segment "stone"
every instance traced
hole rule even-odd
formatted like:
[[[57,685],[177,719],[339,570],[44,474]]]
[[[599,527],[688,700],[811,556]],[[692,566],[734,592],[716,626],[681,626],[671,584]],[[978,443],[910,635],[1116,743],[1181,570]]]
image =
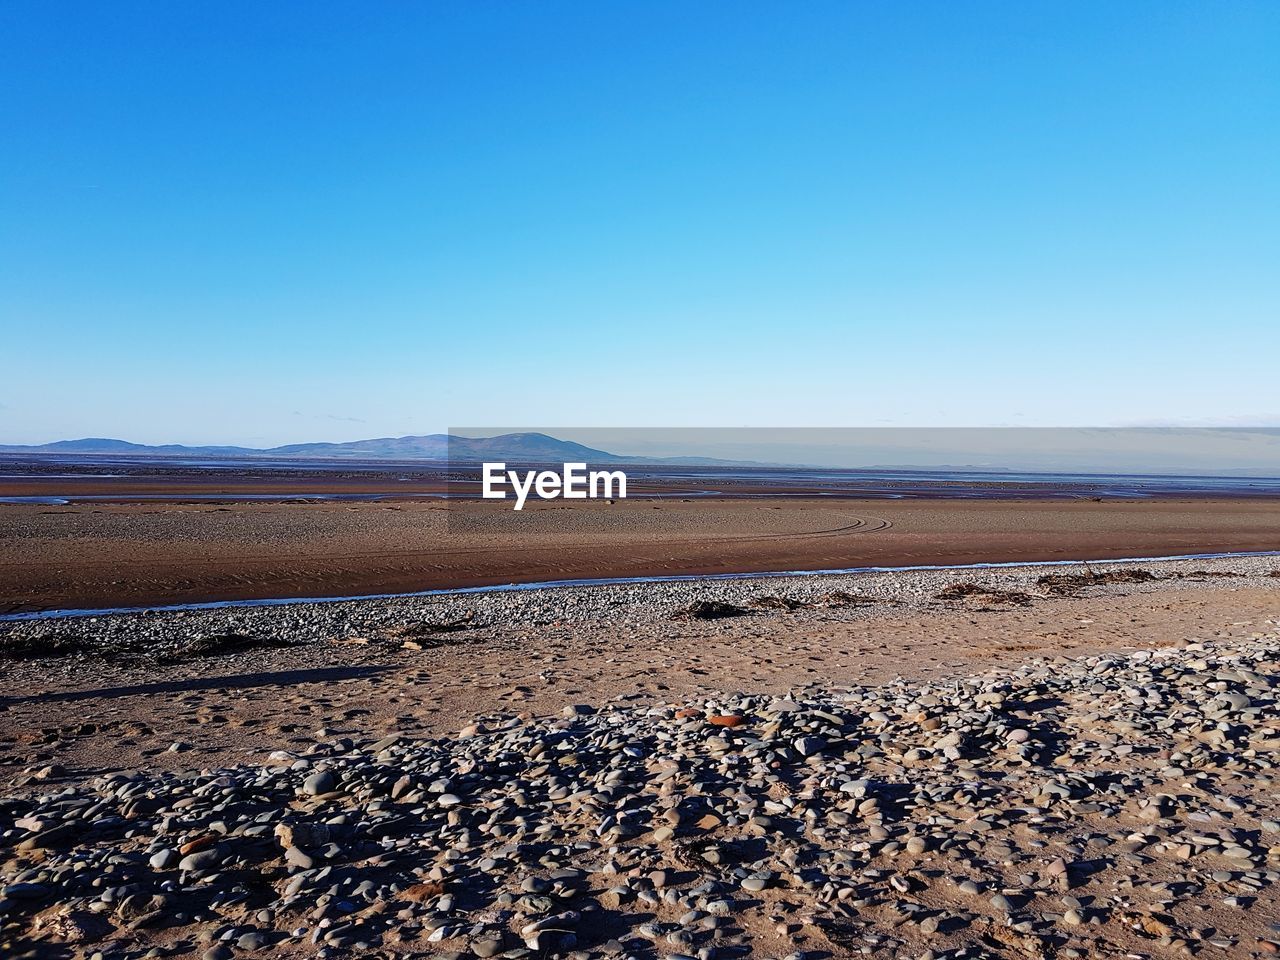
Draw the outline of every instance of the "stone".
[[[303,792],[311,796],[319,796],[332,792],[336,786],[336,779],[331,771],[326,769],[317,772],[306,778],[303,784]]]
[[[247,951],[256,951],[265,948],[269,943],[267,936],[259,931],[249,931],[239,936],[236,941],[236,944],[239,949]]]
[[[188,872],[206,872],[217,868],[221,860],[220,854],[217,848],[209,848],[192,853],[181,859],[178,865],[179,869]]]
[[[797,752],[806,757],[813,756],[823,751],[827,745],[826,740],[821,737],[815,736],[806,736],[797,739],[793,744]]]

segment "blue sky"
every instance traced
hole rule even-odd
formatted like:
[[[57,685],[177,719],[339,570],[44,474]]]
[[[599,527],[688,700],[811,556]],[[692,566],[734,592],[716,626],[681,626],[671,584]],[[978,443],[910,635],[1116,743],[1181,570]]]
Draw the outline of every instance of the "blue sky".
[[[70,3],[9,1],[0,10],[0,322],[5,359],[0,386],[0,442],[38,442],[73,436],[252,445],[442,431],[453,424],[806,426],[1280,423],[1280,5],[1273,3],[981,3]]]

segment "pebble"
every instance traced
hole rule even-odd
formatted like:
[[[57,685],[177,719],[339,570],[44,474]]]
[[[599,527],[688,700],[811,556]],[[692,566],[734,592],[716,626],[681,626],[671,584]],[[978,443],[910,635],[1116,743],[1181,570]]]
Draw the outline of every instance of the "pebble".
[[[336,781],[332,772],[328,770],[322,770],[311,775],[304,780],[302,787],[304,793],[313,796],[327,794],[335,788]]]

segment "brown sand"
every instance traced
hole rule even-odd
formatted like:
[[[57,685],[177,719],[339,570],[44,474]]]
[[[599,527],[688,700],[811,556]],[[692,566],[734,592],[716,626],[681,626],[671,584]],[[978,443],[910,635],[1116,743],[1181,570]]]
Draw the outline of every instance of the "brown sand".
[[[280,625],[312,636],[303,647],[265,647],[177,663],[140,656],[76,656],[0,662],[0,787],[26,795],[62,789],[114,771],[196,770],[265,763],[276,749],[301,753],[348,738],[364,742],[389,732],[408,737],[454,733],[478,716],[556,715],[568,704],[700,705],[733,690],[771,693],[908,679],[967,676],[989,667],[1012,668],[1039,656],[1080,655],[1274,634],[1280,583],[1268,562],[1238,559],[1122,568],[1131,574],[1155,567],[1152,580],[1091,586],[1070,597],[1046,589],[1035,569],[817,578],[868,600],[826,608],[759,607],[753,615],[710,622],[675,622],[668,612],[618,604],[607,588],[526,593],[559,595],[544,602],[557,618],[533,618],[503,606],[514,594],[478,597],[491,606],[481,624],[434,648],[311,626],[345,621],[311,620],[295,607],[270,608]],[[1264,890],[1244,912],[1223,900],[1229,889],[1200,882],[1202,865],[1148,857],[1113,867],[1106,880],[1077,878],[1072,893],[1101,908],[1114,887],[1102,885],[1127,871],[1149,884],[1197,883],[1178,905],[1197,941],[1224,932],[1233,936],[1222,956],[1253,956],[1272,943],[1266,923],[1275,898]],[[789,887],[764,895],[769,908],[739,918],[758,956],[780,956],[796,947],[844,946],[843,928],[785,923],[807,908],[807,892]],[[1121,945],[1089,956],[1141,956],[1157,942],[1124,926],[1131,911],[1094,911],[1107,925],[1081,928],[1091,940]],[[884,903],[871,903],[860,916],[910,946],[893,956],[922,956],[938,939],[897,921]],[[999,890],[1032,884],[1015,879],[1016,870],[1046,862],[1021,851],[983,861],[979,879]],[[971,580],[989,592],[1024,596],[1027,603],[990,609],[937,599]],[[172,619],[195,632],[245,611],[121,616],[144,634],[157,619]],[[988,945],[983,931],[1005,929],[977,920],[965,932],[991,956],[1044,957],[1016,940],[1006,950]],[[458,598],[335,605],[342,607],[403,607],[408,622],[459,600]],[[140,948],[173,941],[177,928],[161,925],[119,935]],[[981,918],[987,909],[957,893],[913,894],[934,909],[955,904]],[[1186,830],[1240,830],[1242,823],[1196,811]],[[771,595],[788,596],[814,585],[815,578],[766,581]],[[988,836],[1023,843],[1028,836],[1003,822]],[[1098,814],[1082,810],[1081,833],[1099,838]],[[181,932],[190,937],[227,925],[221,916]],[[1236,808],[1261,801],[1250,790],[1222,798]],[[902,870],[913,861],[896,852],[875,863]],[[306,955],[304,942],[283,944],[272,956]],[[706,593],[744,586],[700,583],[686,589]],[[675,593],[671,586],[649,586],[635,593]],[[1047,888],[1036,906],[1056,904]],[[1204,788],[1186,783],[1178,799]]]
[[[210,600],[361,595],[475,585],[585,578],[994,562],[1092,559],[1280,549],[1280,500],[1027,501],[630,499],[616,504],[542,502],[515,513],[506,504],[423,501],[396,503],[77,504],[66,506],[0,505],[0,612],[149,605]]]
[[[880,583],[869,588],[885,602],[828,610],[764,611],[752,617],[680,624],[661,618],[619,626],[617,607],[585,612],[572,622],[491,622],[442,646],[420,650],[336,634],[319,642],[170,664],[142,658],[0,662],[9,694],[0,697],[0,783],[45,762],[60,764],[75,779],[114,769],[151,768],[189,769],[262,759],[267,752],[329,737],[386,731],[439,735],[456,731],[476,716],[499,713],[553,714],[570,703],[683,703],[734,690],[779,694],[805,687],[970,675],[989,667],[1017,665],[1035,656],[1077,655],[1165,646],[1186,639],[1239,638],[1274,629],[1280,578],[1218,574],[1095,589],[1080,597],[1041,597],[1029,606],[986,610],[911,598],[917,575],[906,575],[900,586],[905,605]],[[1017,570],[983,573],[984,580],[1024,590],[1027,574]],[[955,574],[918,575],[928,597]],[[1233,561],[1209,561],[1211,571],[1229,571]],[[167,752],[174,741],[192,745],[186,752]]]

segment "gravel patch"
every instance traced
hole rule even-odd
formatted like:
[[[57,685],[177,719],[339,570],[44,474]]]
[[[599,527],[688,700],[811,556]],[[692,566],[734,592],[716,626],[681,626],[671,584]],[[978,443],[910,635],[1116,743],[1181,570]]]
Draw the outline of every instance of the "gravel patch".
[[[1098,596],[1108,590],[1193,589],[1200,583],[1220,584],[1222,577],[1275,584],[1280,557],[1262,556],[1205,560],[896,571],[842,575],[763,576],[744,579],[711,579],[451,593],[431,596],[173,610],[0,621],[0,659],[102,655],[171,658],[215,637],[242,637],[248,646],[294,645],[328,641],[339,636],[389,638],[417,628],[423,636],[457,632],[449,642],[464,642],[467,631],[489,625],[502,629],[598,621],[605,618],[620,630],[649,626],[722,608],[754,608],[759,616],[772,616],[789,609],[840,609],[844,615],[862,608],[893,606],[907,610],[957,606],[976,608],[1034,603],[1037,598]]]
[[[1280,743],[1280,635],[1271,629],[1243,637],[1098,656],[1039,658],[969,676],[809,689],[785,697],[736,692],[667,705],[568,705],[558,717],[485,714],[450,736],[339,736],[271,754],[265,762],[187,772],[125,771],[0,799],[0,956],[94,956],[551,957],[942,957],[1251,956],[1280,951],[1270,925],[1280,871],[1280,805],[1274,758]],[[311,618],[366,617],[391,629],[405,621],[466,625],[466,602],[479,620],[608,612],[663,621],[698,599],[747,606],[755,596],[787,596],[816,604],[836,590],[927,607],[958,575],[950,571],[909,577],[807,578],[649,586],[638,597],[625,587],[410,601],[393,615],[348,604],[125,617],[177,637],[186,618],[282,616],[296,640]],[[963,582],[1036,596],[1040,569],[963,573]],[[1199,574],[1176,564],[1145,568],[1194,590]]]

